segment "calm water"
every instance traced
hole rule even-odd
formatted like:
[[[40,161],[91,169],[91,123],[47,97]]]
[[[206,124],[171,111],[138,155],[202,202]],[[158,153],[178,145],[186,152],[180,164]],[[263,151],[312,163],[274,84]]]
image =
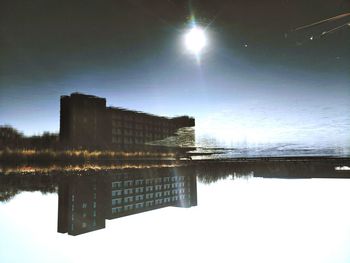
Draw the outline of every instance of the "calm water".
[[[275,136],[277,140],[272,140],[268,142],[263,140],[259,141],[239,140],[230,140],[231,137],[236,138],[232,134],[232,130],[228,127],[222,127],[214,125],[214,127],[209,126],[203,127],[199,124],[199,128],[182,128],[178,130],[175,136],[168,137],[162,140],[149,143],[152,144],[166,146],[196,147],[195,153],[210,153],[211,155],[200,156],[196,159],[220,159],[255,157],[279,157],[302,156],[323,156],[350,157],[350,137],[346,134],[334,132],[334,134],[338,134],[337,139],[342,138],[341,142],[329,136],[329,130],[324,130],[322,138],[318,138],[315,134],[309,134],[312,138],[305,141],[298,137],[305,133],[298,131],[290,136],[295,139],[297,138],[301,139],[296,141],[287,143],[288,139],[280,140]],[[204,133],[212,130],[216,129],[228,136],[215,137]]]
[[[350,199],[350,180],[336,177],[349,177],[349,171],[334,170],[334,166],[344,166],[349,164],[340,161],[324,162],[298,162],[223,163],[215,162],[186,167],[97,171],[58,172],[51,174],[1,174],[0,233],[0,262],[108,262],[112,261],[129,262],[189,262],[350,262],[350,212],[348,203]]]

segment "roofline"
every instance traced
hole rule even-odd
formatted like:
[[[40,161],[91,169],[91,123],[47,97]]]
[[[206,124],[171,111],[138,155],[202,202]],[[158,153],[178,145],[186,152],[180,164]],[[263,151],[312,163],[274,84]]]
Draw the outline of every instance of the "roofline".
[[[167,117],[153,114],[140,111],[127,109],[122,107],[108,106],[106,106],[106,110],[115,110],[133,114],[139,114],[148,117],[160,118],[170,120],[174,120],[182,118],[194,119],[196,118],[186,115],[184,115],[172,117]],[[69,95],[62,95],[61,98],[71,98],[71,96],[81,96],[86,97],[92,99],[97,99],[107,101],[106,98],[99,97],[94,95],[86,94],[78,92],[74,92]]]
[[[116,110],[133,114],[139,114],[144,115],[148,117],[150,117],[161,118],[170,120],[182,118],[194,119],[193,117],[185,115],[178,116],[172,117],[167,117],[153,114],[147,113],[140,111],[132,110],[125,108],[119,107],[109,106],[105,108],[108,110]]]

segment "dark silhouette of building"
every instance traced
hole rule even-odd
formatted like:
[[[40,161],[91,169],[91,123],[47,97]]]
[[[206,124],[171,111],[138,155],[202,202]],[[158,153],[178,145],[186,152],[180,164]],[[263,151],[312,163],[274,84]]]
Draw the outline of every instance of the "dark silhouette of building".
[[[145,143],[163,139],[168,137],[174,135],[177,130],[184,127],[192,127],[196,124],[194,118],[184,116],[172,118],[162,117],[136,111],[113,107],[106,107],[106,99],[90,95],[73,93],[69,96],[62,96],[60,110],[60,141],[71,146],[75,146],[107,148],[130,149],[145,145]]]
[[[72,235],[81,234],[104,228],[105,226],[105,206],[106,202],[105,183],[102,179],[95,176],[88,176],[84,177],[74,176],[67,176],[61,178],[59,182],[59,191],[58,228],[58,232],[63,233],[67,232]]]
[[[105,227],[105,219],[112,219],[134,214],[170,206],[181,207],[189,207],[197,205],[197,191],[195,170],[190,167],[181,167],[177,168],[138,169],[130,170],[124,170],[116,171],[111,175],[67,176],[62,177],[59,183],[59,191],[58,232],[72,235],[76,235],[85,233],[100,229]]]

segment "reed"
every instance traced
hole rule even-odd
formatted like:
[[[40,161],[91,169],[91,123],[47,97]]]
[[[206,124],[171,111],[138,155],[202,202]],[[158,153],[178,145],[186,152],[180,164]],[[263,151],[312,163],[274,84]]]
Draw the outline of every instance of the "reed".
[[[155,158],[160,159],[169,158],[173,158],[177,155],[175,153],[167,152],[143,152],[139,151],[135,152],[113,151],[99,151],[77,150],[72,150],[56,151],[48,149],[44,150],[35,150],[31,149],[19,150],[5,149],[0,152],[0,162],[6,164],[10,164],[17,163],[15,164],[26,163],[77,163],[91,162],[106,161],[115,161],[129,159],[146,159]]]

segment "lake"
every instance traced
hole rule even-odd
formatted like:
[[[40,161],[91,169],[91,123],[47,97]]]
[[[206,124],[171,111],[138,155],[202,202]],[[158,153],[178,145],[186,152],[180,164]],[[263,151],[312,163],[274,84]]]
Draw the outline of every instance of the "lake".
[[[350,199],[349,160],[336,158],[328,160],[288,160],[230,161],[205,161],[168,167],[98,170],[59,170],[47,172],[10,172],[1,174],[0,233],[0,262],[85,262],[107,261],[136,262],[140,261],[165,262],[195,261],[202,262],[350,262],[350,212],[348,203]]]

